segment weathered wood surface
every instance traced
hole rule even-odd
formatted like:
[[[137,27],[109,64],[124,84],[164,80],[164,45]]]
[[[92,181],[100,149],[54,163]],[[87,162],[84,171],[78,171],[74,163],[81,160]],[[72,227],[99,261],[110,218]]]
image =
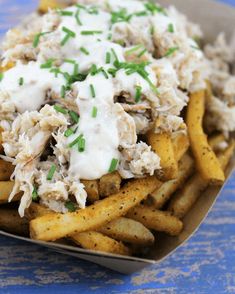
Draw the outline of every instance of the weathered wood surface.
[[[224,190],[215,207],[197,233],[186,244],[160,265],[153,266],[130,276],[125,276],[105,269],[97,265],[59,254],[40,247],[0,236],[0,293],[63,293],[164,293],[235,293],[235,173]],[[30,12],[31,6],[35,6],[35,1],[18,0],[0,0],[0,34],[9,26],[9,22],[16,22],[19,12],[26,9]],[[6,8],[11,3],[11,18]],[[225,1],[235,5],[235,0]]]

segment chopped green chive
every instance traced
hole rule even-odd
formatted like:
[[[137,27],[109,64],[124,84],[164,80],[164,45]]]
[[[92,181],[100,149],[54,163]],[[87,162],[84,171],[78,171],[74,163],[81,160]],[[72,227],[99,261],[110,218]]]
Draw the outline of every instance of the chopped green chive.
[[[3,80],[4,74],[5,73],[0,72],[0,82]]]
[[[82,23],[79,16],[80,12],[78,9],[75,15],[75,17],[77,24],[81,26],[82,24]]]
[[[76,33],[65,27],[62,27],[62,31],[66,33],[65,37],[64,38],[61,42],[62,47],[63,46],[67,43],[70,38],[74,38],[76,37]]]
[[[90,54],[88,50],[86,48],[82,47],[80,49],[81,53],[82,51],[85,55],[89,55]]]
[[[143,45],[141,44],[139,45],[138,45],[126,51],[126,55],[129,55],[142,48],[143,48]]]
[[[79,115],[74,111],[69,111],[69,115],[73,122],[74,123],[78,123],[79,121]]]
[[[91,83],[90,85],[90,91],[93,98],[97,97],[96,96],[95,90],[93,85]]]
[[[114,172],[117,168],[117,167],[119,160],[114,158],[113,158],[110,165],[108,172],[110,173]]]
[[[98,111],[97,107],[94,106],[92,110],[92,117],[95,118],[97,117],[97,113]]]
[[[135,102],[138,103],[141,99],[141,90],[142,90],[141,86],[136,86],[136,87]]]
[[[146,16],[147,15],[147,11],[140,11],[138,12],[137,12],[133,15],[138,16]]]
[[[119,63],[119,60],[117,55],[114,49],[112,47],[111,50],[114,56],[116,62]]]
[[[179,49],[178,45],[177,47],[173,47],[169,48],[165,55],[165,57],[171,56],[173,54],[178,50],[179,50]]]
[[[153,15],[155,15],[157,13],[161,13],[165,15],[166,15],[166,13],[165,9],[151,1],[148,1],[148,2],[144,4],[144,5],[147,10],[148,11]]]
[[[138,57],[142,57],[147,51],[146,47],[145,49],[142,50],[138,55]]]
[[[40,38],[45,35],[51,32],[41,32],[43,33],[39,33],[34,36],[33,42],[33,46],[35,49],[38,45],[40,41]]]
[[[52,67],[53,63],[55,60],[56,59],[51,59],[53,58],[49,59],[43,64],[41,64],[40,68],[43,69],[48,69]]]
[[[150,32],[151,36],[153,36],[155,32],[155,27],[152,25],[150,28]]]
[[[74,135],[74,131],[73,130],[69,128],[69,129],[66,130],[64,134],[65,137],[68,137],[72,135],[73,133]]]
[[[56,67],[57,68],[53,68],[49,71],[52,73],[54,73],[56,78],[59,76],[57,75],[61,73],[60,69]]]
[[[47,176],[47,180],[50,181],[53,179],[54,174],[56,170],[56,166],[57,165],[53,164],[50,169]]]
[[[102,68],[100,69],[102,70],[100,70],[106,79],[110,78],[109,77],[105,70]]]
[[[58,105],[54,105],[54,109],[58,112],[63,114],[67,114],[68,113],[67,110],[62,107]]]
[[[174,33],[174,26],[171,22],[168,26],[168,32],[173,33]]]
[[[83,137],[79,139],[81,140],[78,141],[78,151],[80,152],[84,152],[85,151],[85,147],[86,143],[85,139]]]
[[[109,33],[107,38],[108,40],[112,40],[112,33]]]
[[[65,206],[68,210],[70,212],[75,212],[76,210],[74,203],[71,201],[67,201],[65,204]]]
[[[61,88],[60,94],[62,98],[65,98],[66,92],[66,86],[63,85]]]
[[[81,35],[91,35],[98,34],[102,34],[102,31],[99,30],[95,31],[96,30],[92,31],[86,30],[85,31],[81,31]]]
[[[73,16],[73,12],[71,11],[60,10],[58,11],[61,16]]]
[[[34,202],[38,201],[39,198],[37,190],[35,186],[33,188],[32,195],[32,199]]]
[[[132,15],[127,13],[127,10],[125,9],[120,9],[119,11],[111,12],[111,23],[114,24],[120,22],[129,22],[129,21],[132,17]]]
[[[109,64],[111,61],[111,56],[110,52],[107,52],[106,55],[106,64]]]
[[[89,71],[92,76],[96,75],[97,73],[97,66],[94,64],[93,64],[90,69],[90,71]]]
[[[75,64],[77,62],[75,60],[69,59],[64,59],[65,64],[66,63]]]
[[[78,64],[74,64],[74,68],[73,75],[76,76],[79,74],[79,68]]]
[[[19,84],[21,87],[24,83],[24,79],[25,78],[21,77],[19,79]]]
[[[84,135],[79,135],[75,140],[71,142],[68,146],[71,148],[77,144],[78,144],[78,143],[81,139],[83,136]]]

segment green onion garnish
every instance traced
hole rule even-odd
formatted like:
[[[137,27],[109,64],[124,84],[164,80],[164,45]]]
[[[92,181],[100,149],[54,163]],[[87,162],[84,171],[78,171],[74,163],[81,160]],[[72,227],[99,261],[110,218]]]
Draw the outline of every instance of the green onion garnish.
[[[53,164],[50,169],[47,176],[47,180],[50,181],[51,181],[53,177],[56,170],[56,166],[57,165]]]
[[[74,38],[76,37],[76,33],[65,27],[62,27],[63,32],[67,33],[66,34],[64,38],[61,42],[61,45],[64,46],[70,38]]]
[[[61,73],[61,72],[59,68],[55,67],[56,68],[53,68],[49,71],[52,73],[54,73],[56,78],[59,76],[57,75]]]
[[[109,64],[111,61],[111,56],[110,52],[107,52],[106,55],[106,64]]]
[[[169,48],[165,55],[163,56],[167,57],[170,56],[175,52],[180,49],[179,48],[177,45],[177,47],[173,47]]]
[[[37,190],[35,186],[33,188],[32,195],[32,199],[34,202],[38,201],[39,198]]]
[[[33,46],[35,49],[38,45],[40,41],[40,38],[45,35],[51,32],[41,32],[43,33],[39,33],[34,36],[33,42]]]
[[[86,142],[84,138],[83,137],[79,139],[81,140],[78,141],[78,151],[80,152],[84,152],[85,150],[85,146]]]
[[[139,45],[138,45],[126,51],[126,55],[129,55],[138,50],[142,48],[144,46],[141,44]]]
[[[94,106],[92,110],[92,117],[95,118],[97,117],[97,113],[98,111],[97,107]]]
[[[65,64],[66,63],[75,64],[77,62],[75,60],[69,59],[64,59]]]
[[[100,69],[102,70],[100,70],[106,79],[110,78],[109,77],[105,70],[102,68]]]
[[[114,158],[113,158],[110,165],[108,172],[110,173],[114,172],[117,168],[117,167],[119,160]]]
[[[147,51],[147,49],[146,48],[142,50],[138,55],[138,57],[140,57],[144,55]]]
[[[73,75],[76,76],[79,74],[79,65],[78,64],[74,64],[74,68]]]
[[[66,90],[66,86],[63,85],[61,88],[60,94],[62,98],[65,98]]]
[[[166,13],[165,9],[151,1],[148,2],[144,4],[144,5],[148,12],[149,11],[153,16],[156,13],[161,13],[165,15],[166,15]]]
[[[77,24],[81,26],[82,24],[82,23],[79,16],[80,12],[78,9],[75,15],[75,19],[76,17]]]
[[[67,201],[65,204],[65,206],[68,210],[70,212],[75,212],[76,210],[74,203],[71,201]]]
[[[73,16],[73,12],[71,11],[60,10],[58,11],[61,16]]]
[[[73,122],[74,123],[78,123],[79,121],[79,115],[74,111],[69,111],[69,115]]]
[[[80,50],[82,52],[86,55],[89,55],[90,54],[88,50],[83,47],[81,47]]]
[[[174,33],[174,26],[171,22],[168,26],[168,32],[173,33]]]
[[[102,34],[102,31],[99,30],[95,31],[96,30],[92,31],[86,30],[85,31],[81,31],[81,35],[91,35],[98,34]]]
[[[24,79],[25,78],[21,77],[19,79],[19,84],[21,87],[24,83]]]
[[[136,86],[136,87],[135,102],[138,103],[140,101],[141,97],[141,90],[142,90],[141,86]]]
[[[95,90],[93,85],[91,83],[90,85],[90,91],[93,98],[97,97],[96,96]]]
[[[112,54],[113,52],[114,57],[117,62],[118,64],[119,62],[119,60],[117,55],[114,49],[112,48],[111,47]]]
[[[43,69],[47,69],[52,67],[53,63],[55,60],[56,59],[51,59],[53,58],[49,59],[43,64],[41,64],[40,68]]]
[[[67,110],[58,105],[54,105],[54,109],[58,112],[63,114],[67,114],[68,113]]]
[[[73,130],[69,128],[69,129],[66,130],[64,134],[65,137],[68,137],[72,135],[73,133],[74,135],[74,131]]]
[[[72,148],[74,145],[78,144],[78,143],[81,139],[83,136],[84,135],[79,135],[76,139],[69,144],[68,147]]]
[[[5,73],[0,72],[0,82],[3,80],[4,74]]]

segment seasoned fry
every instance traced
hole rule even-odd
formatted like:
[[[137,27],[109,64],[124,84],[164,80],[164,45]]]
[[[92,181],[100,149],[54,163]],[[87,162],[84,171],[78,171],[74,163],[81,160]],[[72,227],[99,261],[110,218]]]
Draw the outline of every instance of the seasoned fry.
[[[146,227],[153,230],[158,231],[164,232],[170,235],[174,236],[179,235],[183,228],[183,223],[169,212],[157,210],[147,206],[141,205],[135,207],[128,212],[126,216],[130,218],[140,222]]]
[[[10,69],[15,66],[15,63],[13,62],[8,62],[5,66],[1,65],[0,66],[0,72],[4,72]]]
[[[175,158],[178,162],[179,161],[187,151],[189,147],[189,139],[187,135],[185,133],[181,132],[180,132],[172,138],[172,142],[175,156]]]
[[[6,181],[10,180],[10,178],[14,170],[14,166],[9,162],[3,161],[5,160],[0,159],[0,181]]]
[[[41,13],[46,13],[49,9],[62,8],[66,7],[66,4],[62,2],[64,1],[58,0],[40,0],[39,7],[38,6],[38,11]]]
[[[154,237],[152,233],[139,222],[135,221],[134,220],[122,217],[120,217],[117,219],[112,221],[101,228],[98,231],[110,237],[119,241],[122,241],[136,244],[141,245],[152,245],[154,242]]]
[[[10,233],[17,234],[25,236],[28,236],[29,234],[29,224],[26,218],[21,218],[19,215],[17,210],[2,208],[0,210],[0,229]]]
[[[151,245],[154,241],[154,237],[152,233],[140,223],[136,221],[124,217],[120,217],[110,222],[97,230],[99,232],[110,237],[119,241],[127,242],[136,244],[141,245]],[[31,220],[38,217],[51,213],[56,214],[42,205],[36,203],[32,203],[26,211],[26,215],[27,219]],[[71,238],[78,239],[75,237],[81,233],[71,236]]]
[[[206,181],[211,184],[222,184],[225,179],[224,173],[216,156],[212,149],[208,144],[207,137],[204,132],[202,126],[203,118],[205,110],[205,91],[202,91],[191,94],[189,105],[187,111],[187,123],[190,141],[192,150],[195,157],[197,166],[200,173],[203,178]]]
[[[208,184],[201,176],[198,172],[191,178],[189,180],[185,185],[183,189],[178,192],[177,193],[172,199],[169,205],[168,210],[170,211],[176,216],[180,218],[183,218],[192,207],[203,191],[207,188]],[[233,141],[227,149],[218,156],[219,161],[223,169],[225,169],[231,158],[233,154],[235,145]]]
[[[32,239],[36,239],[48,241],[52,241],[63,237],[69,235],[90,230],[94,230],[123,215],[130,209],[141,202],[150,193],[160,185],[160,182],[154,177],[150,177],[143,179],[137,179],[130,182],[122,188],[119,192],[92,205],[84,209],[79,210],[73,213],[46,215],[31,221],[30,224],[30,231]]]
[[[75,236],[73,236],[72,240],[79,245],[86,249],[111,253],[115,254],[126,255],[131,255],[130,249],[127,247],[121,242],[119,242],[98,232],[92,231],[88,231],[90,232],[86,232],[80,233]]]
[[[120,191],[121,181],[121,177],[118,172],[115,172],[102,176],[99,182],[99,190],[101,197],[106,197],[113,194],[118,193],[119,189]]]
[[[170,134],[166,133],[162,133],[156,134],[151,131],[147,135],[147,140],[148,144],[152,147],[153,151],[159,156],[161,160],[160,163],[162,168],[163,174],[162,176],[161,174],[161,179],[166,181],[167,180],[173,179],[177,177],[178,169],[178,164],[175,158],[173,145],[172,142]]]
[[[9,196],[12,191],[12,190],[14,186],[14,182],[12,181],[0,181],[0,204],[7,203],[8,201]],[[16,195],[15,196],[12,201],[18,201],[20,199],[22,194],[20,193]]]
[[[89,203],[94,203],[94,202],[99,200],[99,194],[98,185],[98,181],[96,180],[81,180],[81,183],[83,183],[85,187],[85,189],[87,193],[87,199]]]
[[[179,163],[179,172],[177,178],[173,180],[163,183],[161,187],[150,194],[151,198],[152,205],[153,207],[158,209],[162,208],[165,203],[169,200],[172,194],[184,184],[186,180],[190,177],[193,172],[194,168],[194,162],[191,157],[187,154],[185,154],[181,161]]]

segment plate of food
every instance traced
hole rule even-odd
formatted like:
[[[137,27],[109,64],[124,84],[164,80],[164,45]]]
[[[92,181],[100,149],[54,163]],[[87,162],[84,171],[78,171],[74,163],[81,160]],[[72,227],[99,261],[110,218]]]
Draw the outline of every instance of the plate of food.
[[[211,23],[204,38],[200,25],[193,22],[173,6],[166,7],[152,1],[126,0],[95,1],[91,0],[63,1],[41,0],[37,12],[29,15],[17,26],[8,31],[2,42],[0,73],[0,204],[0,228],[2,234],[40,244],[61,252],[89,260],[122,272],[131,272],[151,263],[159,262],[185,241],[198,227],[212,206],[233,167],[235,118],[235,79],[233,74],[234,52],[227,42],[224,34],[219,34],[213,43],[207,42],[217,35],[214,28],[215,16],[209,17],[201,12],[200,19],[203,25],[210,18]],[[174,1],[189,14],[193,14],[193,2]],[[223,16],[228,9],[231,18],[226,15],[227,22],[231,22],[235,13],[222,5]],[[219,14],[221,5],[206,1],[208,8],[213,6]],[[231,37],[229,28],[226,33]]]

